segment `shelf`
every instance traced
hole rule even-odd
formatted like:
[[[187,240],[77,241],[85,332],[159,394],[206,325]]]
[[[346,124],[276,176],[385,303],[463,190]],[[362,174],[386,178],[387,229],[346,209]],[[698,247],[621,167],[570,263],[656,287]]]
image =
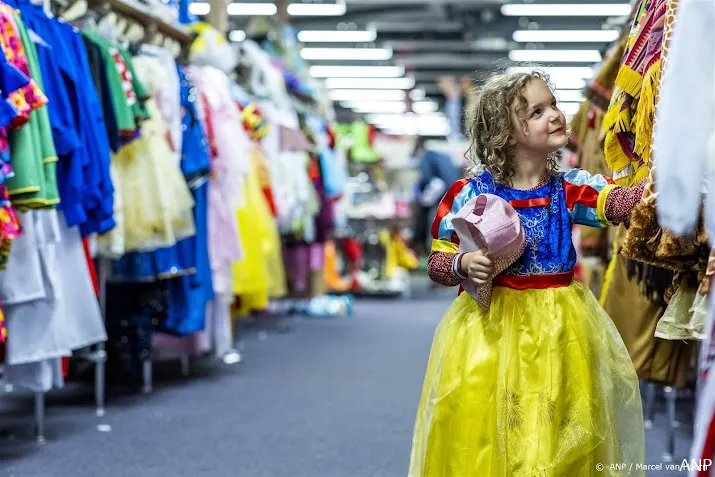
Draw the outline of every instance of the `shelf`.
[[[118,14],[126,17],[139,23],[145,28],[150,28],[154,26],[158,32],[173,39],[185,44],[191,43],[194,38],[194,34],[182,25],[169,23],[151,12],[148,7],[131,0],[89,0],[90,5],[96,6],[104,4],[110,7],[110,9]]]

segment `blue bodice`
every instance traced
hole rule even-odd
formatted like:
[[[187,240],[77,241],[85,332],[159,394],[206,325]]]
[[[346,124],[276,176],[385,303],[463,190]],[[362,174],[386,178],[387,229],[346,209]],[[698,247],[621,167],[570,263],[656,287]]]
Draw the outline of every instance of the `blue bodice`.
[[[545,184],[535,189],[526,191],[514,189],[494,182],[490,173],[484,172],[479,177],[469,179],[475,195],[486,193],[497,195],[507,201],[524,201],[548,198],[551,204],[525,208],[515,208],[520,217],[525,232],[526,242],[525,251],[521,258],[503,272],[504,275],[520,276],[563,273],[573,271],[577,258],[572,239],[572,220],[567,205],[564,184],[564,174],[555,175]]]

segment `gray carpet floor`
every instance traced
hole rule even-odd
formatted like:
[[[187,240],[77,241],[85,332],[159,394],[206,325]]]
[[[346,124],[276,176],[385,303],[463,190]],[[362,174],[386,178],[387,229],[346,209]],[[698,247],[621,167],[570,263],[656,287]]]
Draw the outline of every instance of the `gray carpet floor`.
[[[412,424],[434,328],[449,299],[424,292],[411,300],[359,301],[353,318],[289,320],[289,330],[246,331],[243,348],[244,362],[229,366],[209,361],[193,363],[191,377],[181,377],[179,364],[168,363],[157,375],[154,393],[147,395],[112,389],[105,418],[96,418],[93,414],[91,385],[74,384],[48,396],[46,442],[43,446],[32,443],[32,399],[20,392],[0,396],[0,477],[405,477],[409,458]],[[664,403],[659,398],[654,429],[647,433],[648,462],[659,463],[666,445]],[[688,455],[692,402],[680,401],[678,406],[681,425],[677,432],[676,462]],[[652,472],[648,477],[673,477],[682,473]]]

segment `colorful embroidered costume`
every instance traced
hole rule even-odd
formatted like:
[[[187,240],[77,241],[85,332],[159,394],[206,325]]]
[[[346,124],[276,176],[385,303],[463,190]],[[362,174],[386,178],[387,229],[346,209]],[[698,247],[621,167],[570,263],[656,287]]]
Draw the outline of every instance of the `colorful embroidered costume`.
[[[649,168],[645,167],[651,160],[651,148],[657,99],[661,76],[663,36],[667,10],[674,0],[639,0],[618,74],[615,81],[616,87],[607,113],[604,119],[604,127],[607,131],[604,144],[605,159],[617,182],[622,185],[630,185],[647,177]]]
[[[446,313],[435,334],[415,425],[409,477],[534,477],[643,476],[642,471],[627,473],[607,469],[599,473],[596,463],[644,461],[644,436],[639,384],[630,357],[612,321],[585,286],[572,280],[576,256],[570,233],[574,224],[601,227],[627,219],[630,208],[639,200],[642,187],[620,188],[604,177],[576,170],[550,177],[534,189],[523,192],[494,182],[489,172],[456,182],[442,200],[433,227],[433,251],[430,261],[430,277],[443,285],[457,286],[458,280],[450,271],[458,246],[451,219],[468,200],[482,193],[495,194],[510,202],[519,214],[526,234],[526,250],[519,260],[495,278],[490,310],[484,311],[467,293],[461,293]]]

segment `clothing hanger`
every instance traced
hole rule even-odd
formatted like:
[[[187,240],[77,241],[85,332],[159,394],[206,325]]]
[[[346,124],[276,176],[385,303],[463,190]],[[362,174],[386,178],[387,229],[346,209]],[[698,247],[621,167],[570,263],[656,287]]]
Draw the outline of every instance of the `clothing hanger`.
[[[129,22],[127,29],[123,34],[123,38],[126,42],[127,46],[126,47],[132,56],[136,56],[138,54],[146,34],[145,28],[138,22],[132,21],[134,22]]]
[[[123,36],[130,42],[140,42],[144,39],[145,35],[145,29],[140,23],[136,22],[130,22]]]
[[[117,20],[114,26],[113,32],[115,41],[116,41],[126,47],[128,43],[124,37],[124,33],[128,26],[128,22],[126,18],[120,15],[117,15]]]
[[[83,15],[79,15],[71,20],[66,19],[63,17],[59,18],[63,21],[71,22],[75,27],[82,28],[96,32],[99,31],[99,25],[104,15],[103,12],[94,10],[86,10]]]
[[[60,0],[60,2],[64,2],[65,7],[62,11],[61,16],[64,20],[68,22],[72,22],[76,21],[87,14],[88,9],[88,5],[86,0],[80,0],[72,4],[67,7],[68,3],[63,1],[65,0]],[[57,0],[53,0],[53,2],[57,2]]]
[[[117,28],[116,27],[119,20],[118,15],[114,12],[110,10],[106,15],[99,18],[96,27],[96,32],[101,36],[107,40],[111,42],[115,42],[117,38],[116,37]]]
[[[158,47],[161,47],[164,41],[164,38],[162,34],[155,32],[152,39],[151,44]]]

